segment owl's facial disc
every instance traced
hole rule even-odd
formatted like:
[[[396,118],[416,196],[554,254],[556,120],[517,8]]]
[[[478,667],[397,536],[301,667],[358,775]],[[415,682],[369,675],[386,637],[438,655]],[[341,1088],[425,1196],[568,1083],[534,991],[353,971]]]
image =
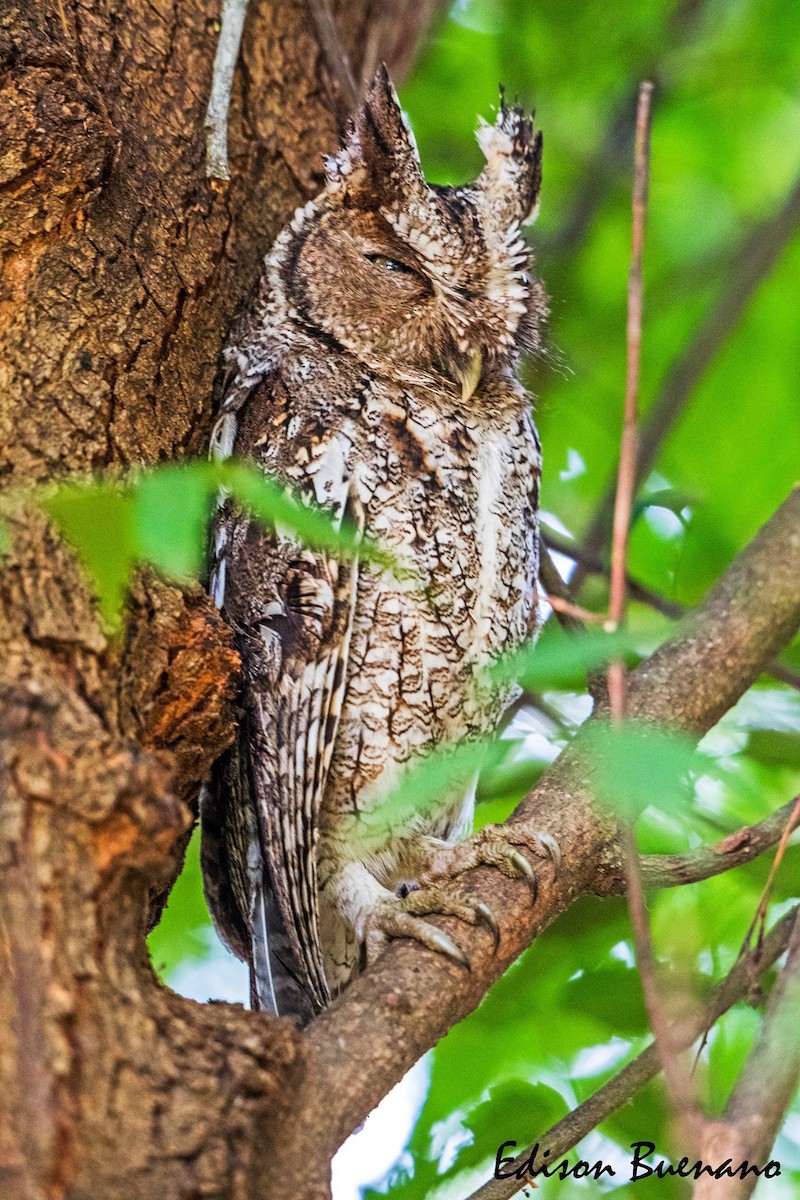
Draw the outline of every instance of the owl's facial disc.
[[[366,211],[332,204],[299,228],[284,270],[283,283],[300,320],[311,331],[318,330],[377,372],[405,384],[430,384],[468,402],[489,370],[501,371],[510,364],[519,349],[517,336],[532,285],[527,272],[527,251],[516,242],[492,246],[482,228],[479,211],[467,189],[427,189],[426,206],[416,205],[413,220],[400,204]]]
[[[395,237],[390,227],[375,213],[334,210],[323,214],[301,238],[285,282],[300,316],[308,325],[320,329],[363,360],[370,361],[412,314],[420,312],[432,296],[431,285],[416,254]]]

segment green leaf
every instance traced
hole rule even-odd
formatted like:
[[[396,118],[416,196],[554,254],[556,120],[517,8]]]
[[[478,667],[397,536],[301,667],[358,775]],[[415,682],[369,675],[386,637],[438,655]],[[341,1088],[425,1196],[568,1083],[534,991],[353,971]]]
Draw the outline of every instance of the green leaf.
[[[137,545],[137,557],[177,580],[190,580],[198,577],[203,567],[207,526],[213,502],[212,481],[203,463],[202,470],[184,465],[165,466],[143,474],[134,486]]]
[[[606,1021],[613,1034],[623,1037],[636,1037],[646,1032],[648,1024],[638,972],[620,961],[613,960],[602,965],[587,968],[577,977],[567,982],[562,993],[565,1012],[586,1014],[595,1019]]]
[[[259,469],[244,462],[235,459],[209,465],[211,475],[217,486],[226,488],[234,498],[269,527],[281,526],[286,530],[296,534],[309,546],[352,555],[357,551],[362,558],[391,568],[397,568],[397,558],[370,539],[361,539],[353,523],[346,519],[337,527],[330,515],[309,499],[296,499],[284,484],[270,478]]]
[[[748,735],[747,752],[749,757],[759,762],[772,766],[784,766],[800,768],[800,735],[782,730],[754,730]]]
[[[692,773],[712,766],[711,762],[698,752],[693,742],[681,733],[641,723],[626,722],[617,726],[598,720],[587,725],[582,734],[598,799],[628,819],[634,819],[648,804],[671,812],[689,805],[693,795]]]
[[[534,1083],[522,1078],[512,1078],[490,1087],[488,1098],[470,1110],[465,1120],[466,1127],[472,1134],[472,1142],[458,1154],[452,1172],[479,1165],[488,1157],[495,1160],[500,1144],[509,1140],[517,1141],[517,1149],[507,1148],[503,1157],[513,1157],[535,1141],[569,1111],[563,1097],[554,1089],[542,1083]]]
[[[574,687],[577,678],[584,679],[587,672],[600,669],[616,658],[632,659],[637,655],[629,632],[622,630],[612,632],[590,629],[584,634],[571,636],[563,635],[558,631],[548,638],[543,638],[536,644],[527,645],[517,652],[505,657],[488,671],[489,680],[497,688],[514,680],[529,691]]]
[[[43,501],[44,510],[53,518],[76,549],[93,580],[101,612],[111,626],[116,628],[124,601],[131,568],[137,558],[138,548],[134,497],[128,491],[113,483],[96,481],[83,484],[65,484]]]
[[[208,520],[222,493],[230,495],[267,527],[280,527],[307,545],[347,556],[358,550],[362,558],[401,573],[396,557],[368,539],[362,540],[352,523],[344,521],[340,529],[325,510],[292,495],[286,485],[266,477],[260,469],[236,459],[214,464],[203,460],[191,463],[171,464],[134,472],[123,480],[94,479],[60,485],[37,498],[74,546],[92,578],[102,614],[112,627],[118,627],[131,569],[139,563],[151,565],[167,577],[183,583],[200,577],[206,556]]]
[[[168,904],[159,923],[147,939],[151,959],[157,972],[167,979],[183,962],[204,960],[209,954],[211,923],[204,899],[200,858],[200,833],[196,828],[187,849],[182,870],[170,895]]]

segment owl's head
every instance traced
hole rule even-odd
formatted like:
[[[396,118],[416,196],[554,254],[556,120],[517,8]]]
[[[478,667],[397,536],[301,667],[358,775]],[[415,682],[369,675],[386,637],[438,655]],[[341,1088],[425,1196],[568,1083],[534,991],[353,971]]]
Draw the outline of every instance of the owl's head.
[[[406,385],[429,386],[458,400],[468,400],[480,382],[512,369],[520,350],[537,350],[547,305],[541,284],[532,276],[530,252],[521,234],[521,224],[533,218],[541,177],[541,135],[534,132],[531,118],[502,99],[495,125],[482,124],[477,135],[487,163],[475,183],[455,188],[429,185],[424,179],[415,142],[385,68],[381,68],[351,123],[340,152],[326,161],[327,190],[297,213],[277,241],[271,260],[270,283],[290,320],[334,348],[344,348],[377,373]]]

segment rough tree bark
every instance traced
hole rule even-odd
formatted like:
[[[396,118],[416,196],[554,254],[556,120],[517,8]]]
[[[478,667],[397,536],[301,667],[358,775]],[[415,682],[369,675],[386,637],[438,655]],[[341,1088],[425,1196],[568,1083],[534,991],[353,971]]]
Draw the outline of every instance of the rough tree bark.
[[[166,895],[181,861],[199,780],[232,734],[236,659],[206,598],[143,577],[137,584],[125,643],[108,643],[74,562],[36,512],[13,518],[13,553],[0,570],[0,723],[0,1194],[21,1200],[288,1199],[326,1197],[331,1153],[418,1055],[469,1009],[532,936],[583,891],[621,888],[620,854],[612,824],[594,812],[578,750],[561,761],[514,818],[551,829],[560,838],[566,866],[555,881],[543,870],[540,903],[532,910],[524,886],[477,871],[472,884],[503,913],[501,951],[492,957],[483,932],[460,930],[475,964],[471,975],[416,946],[399,944],[301,1037],[290,1024],[224,1004],[202,1006],[175,996],[155,980],[144,949],[148,911]],[[316,46],[306,5],[251,0],[231,113],[231,185],[214,189],[205,180],[203,126],[219,11],[217,1],[131,0],[123,9],[107,0],[54,0],[36,6],[0,0],[0,198],[2,202],[0,302],[0,469],[5,484],[200,453],[206,443],[222,336],[255,280],[261,258],[290,209],[320,185],[319,154],[334,144],[341,97]],[[800,493],[794,494],[680,635],[632,678],[632,706],[641,716],[675,719],[697,735],[717,719],[800,622]],[[397,73],[435,7],[433,0],[340,0],[338,29],[356,70],[382,56]]]
[[[199,779],[230,737],[236,660],[206,599],[142,580],[125,646],[108,644],[74,562],[39,516],[28,513],[13,519],[13,552],[0,573],[2,772],[0,779],[0,1195],[27,1200],[266,1196],[263,1166],[272,1139],[291,1118],[301,1064],[298,1036],[287,1022],[266,1022],[233,1006],[199,1007],[156,985],[143,944],[148,900],[165,895],[180,864]],[[254,284],[264,254],[291,209],[321,188],[321,154],[335,146],[341,105],[303,0],[251,1],[230,115],[231,185],[214,190],[205,179],[204,120],[216,42],[219,1],[51,0],[35,5],[0,0],[0,396],[0,477],[5,485],[204,453],[221,344],[230,321]],[[436,6],[433,0],[337,3],[340,36],[357,71],[381,58],[400,73]]]

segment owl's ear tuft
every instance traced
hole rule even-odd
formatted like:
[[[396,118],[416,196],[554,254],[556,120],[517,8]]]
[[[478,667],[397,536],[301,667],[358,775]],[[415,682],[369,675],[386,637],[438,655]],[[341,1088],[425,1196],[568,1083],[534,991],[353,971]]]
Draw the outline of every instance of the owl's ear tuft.
[[[501,87],[501,101],[496,120],[492,126],[481,120],[477,133],[477,139],[486,159],[486,165],[476,183],[489,197],[496,212],[505,221],[527,222],[535,218],[541,182],[542,132],[534,131],[533,114],[527,115],[521,107],[507,104],[504,92]]]
[[[425,186],[418,152],[413,133],[401,106],[385,65],[381,65],[349,125],[340,152],[324,161],[328,190],[343,190],[354,199],[364,203],[381,203],[394,194],[407,194],[410,188]]]

